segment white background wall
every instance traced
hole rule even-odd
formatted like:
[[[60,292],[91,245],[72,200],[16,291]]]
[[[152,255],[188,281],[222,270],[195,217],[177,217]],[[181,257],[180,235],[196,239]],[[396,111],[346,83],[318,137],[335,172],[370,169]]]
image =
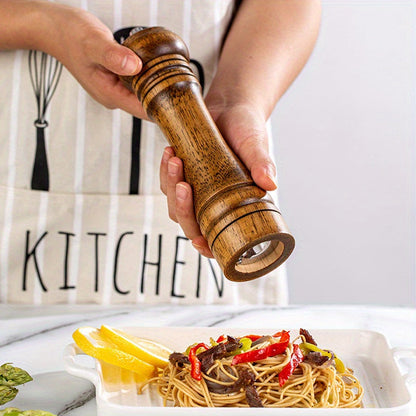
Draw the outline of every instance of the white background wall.
[[[272,117],[279,174],[280,208],[297,242],[294,253],[287,262],[291,303],[365,303],[391,305],[416,305],[415,234],[415,164],[416,10],[416,1],[324,0],[321,33],[312,57],[301,74],[277,106]]]

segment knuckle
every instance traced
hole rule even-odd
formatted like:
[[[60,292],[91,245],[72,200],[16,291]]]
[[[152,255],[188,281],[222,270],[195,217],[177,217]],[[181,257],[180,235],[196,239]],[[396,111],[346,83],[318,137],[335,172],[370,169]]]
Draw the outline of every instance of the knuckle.
[[[265,145],[267,149],[267,140],[263,132],[259,130],[255,130],[240,136],[241,137],[237,144],[237,151],[244,149],[252,151],[254,149],[265,147]]]
[[[103,100],[102,105],[103,103],[104,107],[110,110],[112,110],[118,108],[116,104],[113,102],[107,100]]]
[[[265,141],[263,134],[262,134],[259,132],[253,132],[253,133],[247,136],[242,140],[242,144],[246,144],[250,146],[257,146],[262,145]]]
[[[109,46],[107,42],[108,37],[108,33],[106,33],[106,28],[104,29],[100,26],[96,24],[91,24],[91,19],[95,20],[95,16],[94,16],[87,12],[83,20],[82,27],[83,44],[85,45],[87,52],[93,56],[97,56],[97,51],[99,54],[105,52],[107,47]],[[105,43],[104,49],[102,46],[104,41]]]
[[[118,108],[116,102],[109,97],[104,93],[101,92],[101,93],[96,94],[94,98],[94,96],[92,97],[106,108],[112,110],[116,108]]]
[[[112,45],[108,45],[104,48],[103,55],[104,64],[108,66],[109,68],[110,69],[119,64],[119,56],[115,50],[114,46]]]
[[[105,96],[104,95],[95,93],[90,91],[90,96],[96,101],[102,105],[106,108],[111,110],[117,108],[117,107],[114,102],[110,100]]]

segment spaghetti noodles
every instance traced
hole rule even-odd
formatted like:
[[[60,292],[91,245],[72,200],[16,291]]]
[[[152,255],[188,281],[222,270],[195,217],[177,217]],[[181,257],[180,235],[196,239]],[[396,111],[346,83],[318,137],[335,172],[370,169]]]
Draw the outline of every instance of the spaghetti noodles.
[[[291,407],[346,408],[361,407],[363,388],[351,369],[345,368],[341,361],[333,352],[319,348],[308,331],[301,329],[298,337],[291,342],[289,332],[283,331],[272,336],[259,336],[251,335],[239,338],[221,336],[217,341],[211,340],[211,346],[196,344],[188,348],[186,353],[171,353],[169,366],[159,370],[159,374],[140,387],[139,394],[147,385],[154,385],[162,398],[165,406],[170,405],[182,407]]]

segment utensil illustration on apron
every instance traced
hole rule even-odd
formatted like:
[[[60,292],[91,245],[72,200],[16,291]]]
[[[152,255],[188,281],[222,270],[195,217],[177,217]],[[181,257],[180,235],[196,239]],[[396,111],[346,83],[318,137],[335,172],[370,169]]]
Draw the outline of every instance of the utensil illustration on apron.
[[[45,130],[48,125],[45,117],[48,106],[56,90],[62,71],[62,64],[53,57],[43,52],[32,50],[29,53],[29,70],[32,86],[35,94],[37,106],[37,118],[34,122],[36,129],[36,149],[31,182],[31,188],[35,190],[40,190],[49,191],[49,172],[47,158],[45,139]]]

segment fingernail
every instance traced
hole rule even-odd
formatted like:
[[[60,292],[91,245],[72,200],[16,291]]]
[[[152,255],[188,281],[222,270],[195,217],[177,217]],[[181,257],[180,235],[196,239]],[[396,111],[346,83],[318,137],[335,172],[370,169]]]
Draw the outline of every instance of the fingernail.
[[[266,175],[274,185],[276,188],[277,186],[277,184],[275,174],[273,168],[269,166],[267,166],[266,171]]]
[[[195,249],[203,256],[210,258],[213,258],[213,256],[209,249],[205,246],[198,245],[196,242],[195,244],[192,240],[192,244]]]
[[[132,56],[126,55],[123,60],[121,66],[122,68],[125,72],[133,74],[137,71],[138,67],[137,59],[133,58]]]
[[[188,192],[186,187],[185,186],[181,184],[177,184],[176,187],[176,197],[181,200],[185,200],[188,196]]]
[[[172,156],[170,152],[166,149],[165,149],[163,153],[162,159],[164,162],[168,162],[171,156]]]
[[[172,162],[169,162],[168,165],[168,173],[171,175],[176,175],[178,173],[179,169],[179,168],[176,163]]]
[[[201,246],[197,244],[192,241],[192,244],[195,249],[202,255],[204,255],[204,247]]]

